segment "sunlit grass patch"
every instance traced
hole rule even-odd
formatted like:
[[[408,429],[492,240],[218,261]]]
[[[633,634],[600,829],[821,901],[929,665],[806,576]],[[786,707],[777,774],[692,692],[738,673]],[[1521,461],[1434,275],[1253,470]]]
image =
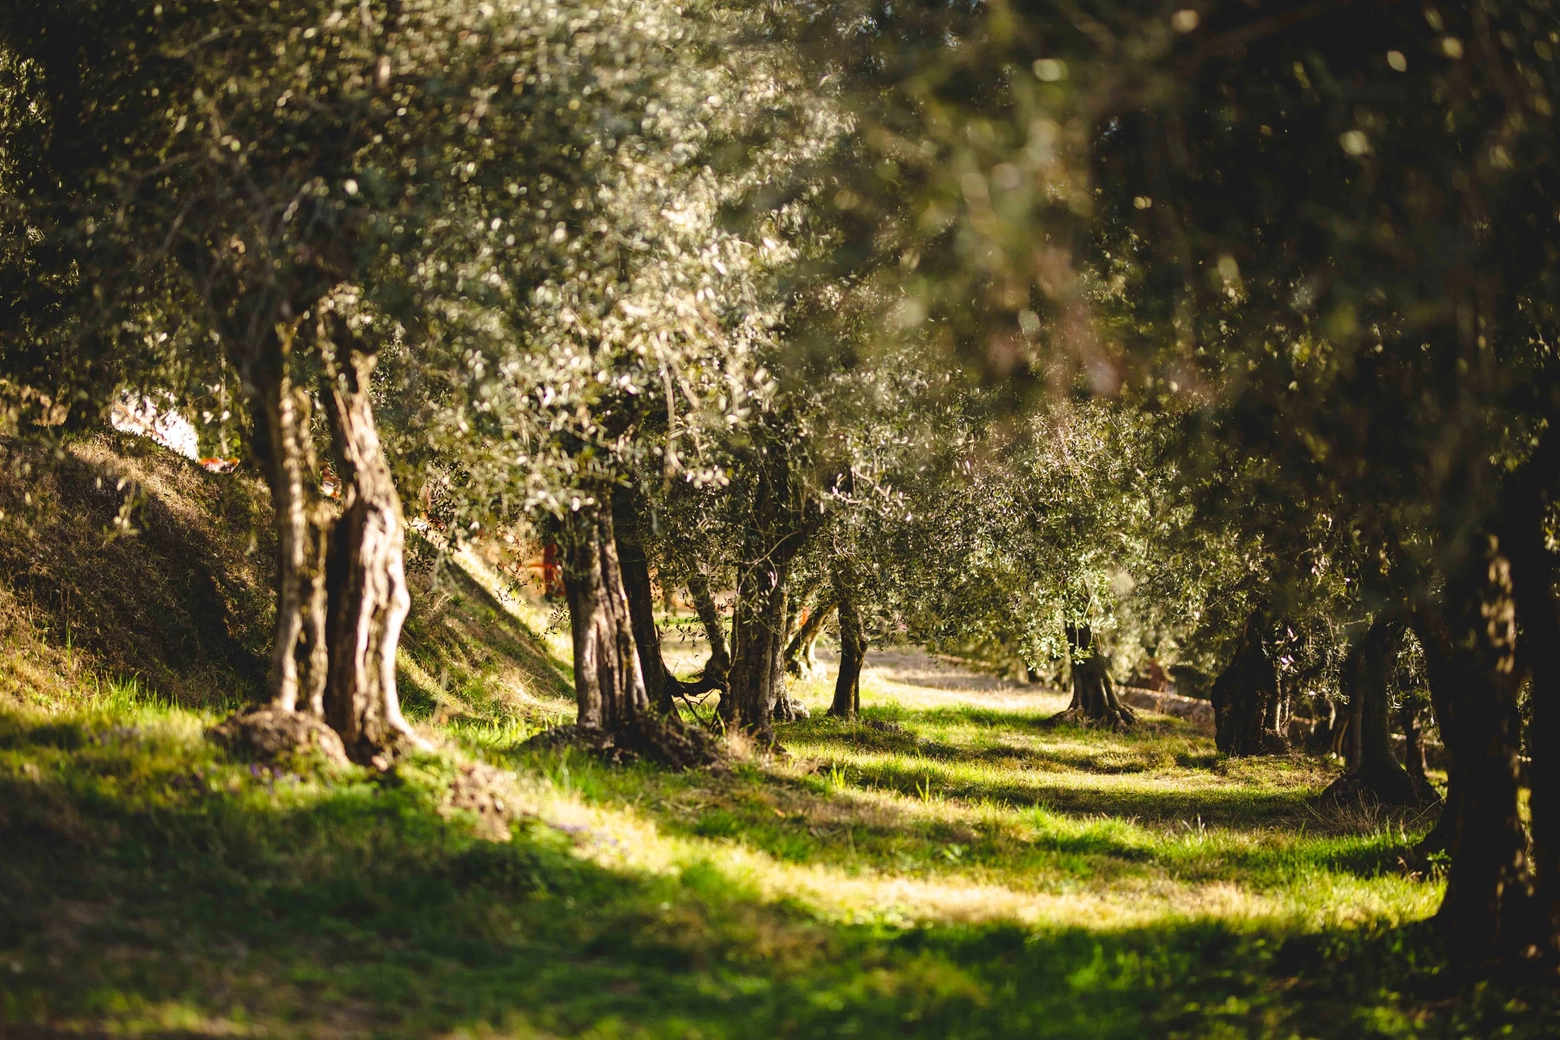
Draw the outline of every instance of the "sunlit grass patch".
[[[1331,769],[1305,759],[1191,766],[1207,739],[1174,729],[1123,735],[1038,731],[1025,713],[874,707],[860,724],[818,718],[779,730],[790,755],[735,760],[726,771],[671,774],[644,764],[612,768],[575,751],[523,748],[543,722],[502,695],[429,729],[447,750],[403,762],[393,771],[258,768],[229,758],[200,735],[216,713],[175,708],[138,685],[120,684],[68,711],[0,713],[0,970],[19,963],[0,999],[0,1021],[95,1031],[290,1035],[906,1036],[1361,1035],[1357,1024],[1425,1015],[1401,990],[1405,926],[1433,912],[1441,885],[1396,873],[1393,857],[1413,835],[1389,818],[1350,830],[1323,826],[1303,806]],[[487,842],[443,802],[463,754],[505,768],[514,822],[508,843]],[[1308,1013],[1319,998],[1340,1009],[1335,1021]],[[1494,1007],[1479,1022],[1507,1021]]]

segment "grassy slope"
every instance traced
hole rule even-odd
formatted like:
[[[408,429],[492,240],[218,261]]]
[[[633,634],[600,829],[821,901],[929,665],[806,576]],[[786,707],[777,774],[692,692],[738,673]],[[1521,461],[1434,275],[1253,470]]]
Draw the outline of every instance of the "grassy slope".
[[[103,607],[97,629],[133,643],[62,647],[65,622],[77,616],[4,571],[10,687],[0,707],[0,1035],[537,1036],[1253,1036],[1554,1035],[1556,1002],[1542,990],[1460,987],[1445,977],[1418,921],[1435,908],[1440,886],[1392,871],[1405,838],[1387,822],[1319,818],[1306,804],[1330,772],[1315,760],[1223,761],[1206,738],[1165,720],[1127,737],[1036,727],[1058,705],[1047,695],[936,692],[879,679],[865,689],[870,725],[815,719],[784,729],[788,758],[742,761],[723,774],[670,775],[645,767],[609,769],[567,753],[525,751],[522,740],[570,711],[561,647],[533,606],[504,602],[476,563],[432,587],[424,578],[402,668],[410,708],[447,748],[384,776],[299,765],[278,774],[225,759],[199,733],[256,675],[213,658],[192,667],[156,619],[193,617],[174,602],[141,632]],[[484,841],[450,800],[471,755],[499,766],[511,841]],[[253,493],[151,456],[139,464],[189,501]],[[34,557],[63,560],[70,540],[101,531],[77,520],[61,529],[33,525]],[[127,540],[110,549],[155,584],[160,542]],[[215,560],[242,549],[248,536],[229,523],[209,523]],[[131,448],[91,441],[106,463],[123,464]],[[820,708],[827,690],[811,682],[802,697]],[[148,679],[122,681],[126,659]],[[0,560],[28,558],[8,543]]]

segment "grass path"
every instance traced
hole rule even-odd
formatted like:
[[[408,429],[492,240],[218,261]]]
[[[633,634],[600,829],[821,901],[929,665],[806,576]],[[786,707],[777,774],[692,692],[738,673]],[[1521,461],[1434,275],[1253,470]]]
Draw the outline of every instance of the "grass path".
[[[115,686],[62,711],[0,708],[0,1036],[1024,1037],[1121,1036],[1293,1037],[1554,1035],[1556,1001],[1544,990],[1465,988],[1446,976],[1423,921],[1439,902],[1440,884],[1395,869],[1413,822],[1320,816],[1309,803],[1335,768],[1316,759],[1226,760],[1182,721],[1154,717],[1130,735],[1042,727],[1062,698],[943,667],[914,652],[879,657],[864,678],[865,719],[847,724],[823,717],[827,681],[798,684],[814,718],[782,728],[787,755],[740,758],[726,771],[677,775],[524,748],[524,738],[570,710],[556,679],[566,671],[517,626],[539,621],[534,606],[500,603],[473,585],[454,598],[469,629],[503,622],[530,657],[490,658],[424,631],[418,711],[448,749],[381,776],[362,771],[264,770],[226,759],[199,736],[213,716],[167,705],[131,687]],[[498,770],[475,798],[467,785],[473,758]]]

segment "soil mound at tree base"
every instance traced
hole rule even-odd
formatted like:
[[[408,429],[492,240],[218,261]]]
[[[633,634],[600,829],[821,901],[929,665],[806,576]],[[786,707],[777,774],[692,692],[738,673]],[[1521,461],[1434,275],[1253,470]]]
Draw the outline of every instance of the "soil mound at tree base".
[[[1137,717],[1129,708],[1123,707],[1118,710],[1111,710],[1107,716],[1095,718],[1082,709],[1070,708],[1042,721],[1040,725],[1045,728],[1067,725],[1106,729],[1123,733],[1137,724]]]
[[[306,713],[266,707],[243,713],[237,713],[207,730],[207,737],[237,757],[274,762],[300,754],[317,754],[334,765],[344,766],[350,763],[340,737],[322,720]]]
[[[716,765],[725,757],[717,739],[705,730],[658,718],[644,718],[629,727],[626,732],[614,733],[597,728],[568,724],[549,729],[525,742],[521,747],[528,750],[578,749],[611,764],[625,764],[643,759],[678,771]]]

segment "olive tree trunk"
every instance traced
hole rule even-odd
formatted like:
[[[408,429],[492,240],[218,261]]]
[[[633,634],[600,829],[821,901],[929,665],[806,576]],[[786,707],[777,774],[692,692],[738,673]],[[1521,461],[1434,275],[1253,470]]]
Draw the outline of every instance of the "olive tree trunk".
[[[676,714],[676,697],[681,688],[665,663],[661,648],[661,635],[654,618],[654,596],[647,558],[637,540],[624,536],[623,527],[619,525],[617,540],[618,555],[634,640],[647,693],[662,714]]]
[[[785,666],[788,674],[798,677],[810,676],[816,671],[817,663],[815,652],[816,644],[828,620],[838,608],[839,602],[837,596],[829,597],[815,605],[797,627],[785,650]]]
[[[1348,725],[1344,744],[1346,772],[1324,792],[1324,797],[1352,801],[1361,799],[1391,806],[1413,806],[1421,803],[1421,792],[1406,769],[1399,764],[1392,752],[1390,728],[1390,683],[1404,630],[1401,622],[1380,616],[1373,621],[1364,636],[1349,649],[1340,674],[1340,684],[1347,699]]]
[[[1047,720],[1053,724],[1068,723],[1106,726],[1118,730],[1126,729],[1136,722],[1135,713],[1117,698],[1109,672],[1109,661],[1090,625],[1067,625],[1065,632],[1068,645],[1072,698],[1068,708]]]
[[[1264,639],[1265,618],[1258,610],[1249,616],[1237,640],[1234,657],[1213,683],[1210,699],[1215,712],[1216,744],[1219,751],[1234,756],[1251,756],[1286,753],[1288,744],[1273,723],[1279,712],[1276,706],[1281,697],[1277,669]]]
[[[658,711],[667,716],[677,715],[677,697],[721,689],[723,677],[706,672],[700,680],[688,683],[679,680],[665,663],[660,632],[654,616],[654,592],[644,538],[650,524],[643,498],[636,491],[619,487],[612,490],[614,530],[620,567],[635,641],[647,692]]]
[[[794,598],[788,595],[783,609],[784,614],[779,643],[781,651],[772,658],[773,673],[770,680],[773,700],[771,708],[772,717],[776,721],[790,722],[809,717],[810,712],[803,704],[791,697],[788,685],[784,647],[788,645],[787,634],[795,629],[792,612],[795,608]]]
[[[582,495],[583,504],[562,519],[559,534],[565,596],[569,611],[577,705],[576,734],[581,743],[599,751],[643,756],[677,769],[706,764],[718,757],[712,741],[698,730],[685,727],[676,715],[663,716],[652,707],[645,681],[619,555],[609,487],[597,487]]]
[[[1536,882],[1533,945],[1551,961],[1560,956],[1560,600],[1556,597],[1557,559],[1547,544],[1546,523],[1556,497],[1557,478],[1560,474],[1560,443],[1551,424],[1532,458],[1511,476],[1501,528],[1501,543],[1509,558],[1512,595],[1521,629],[1521,656],[1530,677],[1530,811],[1532,830],[1532,864]]]
[[[411,604],[404,569],[404,523],[399,499],[372,413],[369,379],[377,359],[339,322],[334,322],[334,350],[326,350],[325,402],[340,479],[342,509],[330,532],[325,567],[328,676],[322,703],[326,721],[340,735],[350,758],[367,761],[399,740],[427,746],[414,735],[400,708],[396,680],[396,655],[402,626]]]
[[[1416,855],[1423,858],[1429,854],[1450,851],[1461,808],[1459,756],[1461,734],[1456,727],[1451,687],[1453,650],[1448,629],[1440,611],[1426,608],[1415,611],[1409,621],[1422,648],[1432,715],[1441,734],[1447,762],[1447,786],[1440,813],[1436,823],[1415,848]]]
[[[1424,612],[1417,620],[1437,719],[1449,757],[1449,792],[1438,829],[1451,856],[1446,892],[1436,918],[1455,957],[1478,965],[1502,959],[1531,931],[1527,838],[1518,810],[1519,719],[1508,562],[1493,545],[1487,552],[1472,553],[1448,578],[1443,609]]]
[[[783,674],[783,639],[785,604],[785,586],[790,560],[779,553],[772,553],[740,569],[732,626],[732,660],[726,693],[721,702],[721,714],[728,728],[743,728],[764,743],[772,742],[772,713],[775,700],[774,682],[777,674]]]
[[[339,511],[323,497],[311,430],[313,396],[300,378],[295,326],[282,329],[261,349],[235,357],[256,423],[255,450],[271,491],[278,536],[275,622],[269,689],[271,709],[285,716],[300,713],[327,722],[352,760],[384,766],[398,746],[426,747],[400,711],[395,675],[396,650],[409,603],[403,563],[404,526],[399,500],[380,441],[370,401],[369,381],[376,355],[325,304],[318,325],[322,398],[341,482]]]
[[[833,700],[829,714],[843,718],[854,718],[860,713],[860,677],[868,647],[868,642],[854,587],[844,567],[836,566],[832,571],[833,589],[838,611],[840,638],[840,655]]]
[[[277,533],[276,610],[268,688],[271,706],[286,713],[302,708],[321,718],[328,670],[325,563],[332,513],[320,494],[320,474],[311,433],[312,395],[295,380],[294,329],[283,329],[269,350],[242,368],[245,388],[257,423],[252,446],[270,490]]]
[[[803,546],[809,530],[790,480],[788,464],[783,452],[773,450],[760,455],[754,470],[757,482],[737,576],[736,600],[732,623],[732,657],[727,687],[719,710],[727,729],[743,729],[763,744],[773,743],[773,708],[777,698],[776,679],[784,676],[784,643],[787,584],[793,562]]]
[[[715,689],[724,689],[731,662],[724,627],[706,575],[694,564],[689,567],[686,584],[696,612],[705,631],[710,650],[700,681],[711,683]]]
[[[577,726],[633,741],[650,706],[621,572],[608,488],[599,488],[591,500],[563,518],[562,530],[565,594],[569,610],[577,704]]]

